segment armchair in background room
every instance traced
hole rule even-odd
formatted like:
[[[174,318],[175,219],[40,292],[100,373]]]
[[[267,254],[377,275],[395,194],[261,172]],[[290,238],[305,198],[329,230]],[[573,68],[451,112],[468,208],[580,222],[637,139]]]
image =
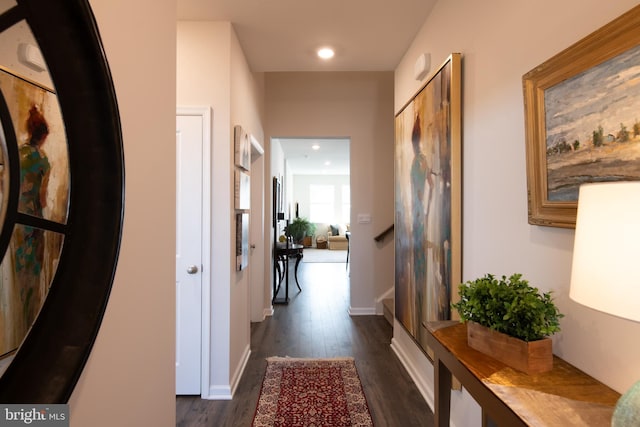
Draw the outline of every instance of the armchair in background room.
[[[347,250],[349,243],[346,236],[346,232],[350,230],[350,224],[337,224],[335,225],[330,225],[328,228],[327,234],[328,250]]]

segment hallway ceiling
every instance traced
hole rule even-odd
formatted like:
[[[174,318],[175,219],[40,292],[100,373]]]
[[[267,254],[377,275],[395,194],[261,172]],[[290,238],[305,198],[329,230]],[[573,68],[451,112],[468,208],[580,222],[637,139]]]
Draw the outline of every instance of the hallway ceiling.
[[[291,173],[295,175],[350,175],[350,143],[349,139],[336,138],[324,138],[320,139],[306,138],[279,138],[275,140],[280,143]],[[319,149],[315,150],[311,147],[315,144],[319,145]]]
[[[232,23],[250,67],[255,72],[302,71],[390,71],[394,70],[433,7],[437,0],[218,0],[178,0],[178,20],[227,21]],[[326,45],[332,46],[337,53],[329,62],[320,60],[316,55],[316,49]]]

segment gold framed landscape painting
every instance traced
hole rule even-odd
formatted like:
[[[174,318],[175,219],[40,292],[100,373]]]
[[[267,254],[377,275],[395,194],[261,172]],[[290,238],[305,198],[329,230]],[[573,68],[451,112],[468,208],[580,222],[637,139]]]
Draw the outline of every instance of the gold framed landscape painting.
[[[425,322],[452,319],[451,302],[457,301],[457,287],[461,280],[461,54],[453,53],[428,79],[426,85],[396,114],[395,122],[395,317],[428,356]]]
[[[523,76],[527,165],[528,217],[529,224],[568,228],[575,228],[579,185],[589,182],[624,181],[640,180],[640,30],[640,5],[629,11],[540,65]]]

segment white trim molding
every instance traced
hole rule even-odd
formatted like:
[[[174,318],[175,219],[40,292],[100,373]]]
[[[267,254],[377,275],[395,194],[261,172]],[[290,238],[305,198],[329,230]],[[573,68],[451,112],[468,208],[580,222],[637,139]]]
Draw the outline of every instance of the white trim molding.
[[[391,347],[405,369],[416,385],[423,398],[430,408],[434,411],[434,371],[432,363],[409,335],[398,321],[394,319],[394,327]],[[451,420],[450,424],[452,427],[463,426],[480,425],[482,412],[480,407],[463,387],[461,390],[451,390]]]
[[[376,315],[376,311],[375,307],[351,307],[350,305],[349,310],[349,316],[353,316]]]
[[[239,364],[231,379],[231,395],[233,396],[236,391],[241,378],[244,371],[248,362],[251,353],[250,346],[251,345],[247,345],[243,353],[244,353],[240,363]]]
[[[392,339],[391,347],[409,375],[413,380],[424,399],[433,412],[434,408],[434,392],[433,387],[434,375],[433,366],[431,362],[427,357],[417,346],[413,340],[396,320],[394,320],[394,335]]]
[[[375,304],[376,302],[376,314],[379,315],[383,315],[384,313],[383,301],[386,299],[391,298],[395,298],[395,288],[396,287],[392,286],[380,296],[376,299]]]

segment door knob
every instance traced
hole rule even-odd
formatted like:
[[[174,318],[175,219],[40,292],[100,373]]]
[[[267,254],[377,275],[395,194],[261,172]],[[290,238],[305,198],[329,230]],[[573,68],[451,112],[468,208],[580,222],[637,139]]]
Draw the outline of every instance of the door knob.
[[[187,268],[187,273],[190,274],[194,274],[198,272],[198,267],[194,265],[192,265]]]

